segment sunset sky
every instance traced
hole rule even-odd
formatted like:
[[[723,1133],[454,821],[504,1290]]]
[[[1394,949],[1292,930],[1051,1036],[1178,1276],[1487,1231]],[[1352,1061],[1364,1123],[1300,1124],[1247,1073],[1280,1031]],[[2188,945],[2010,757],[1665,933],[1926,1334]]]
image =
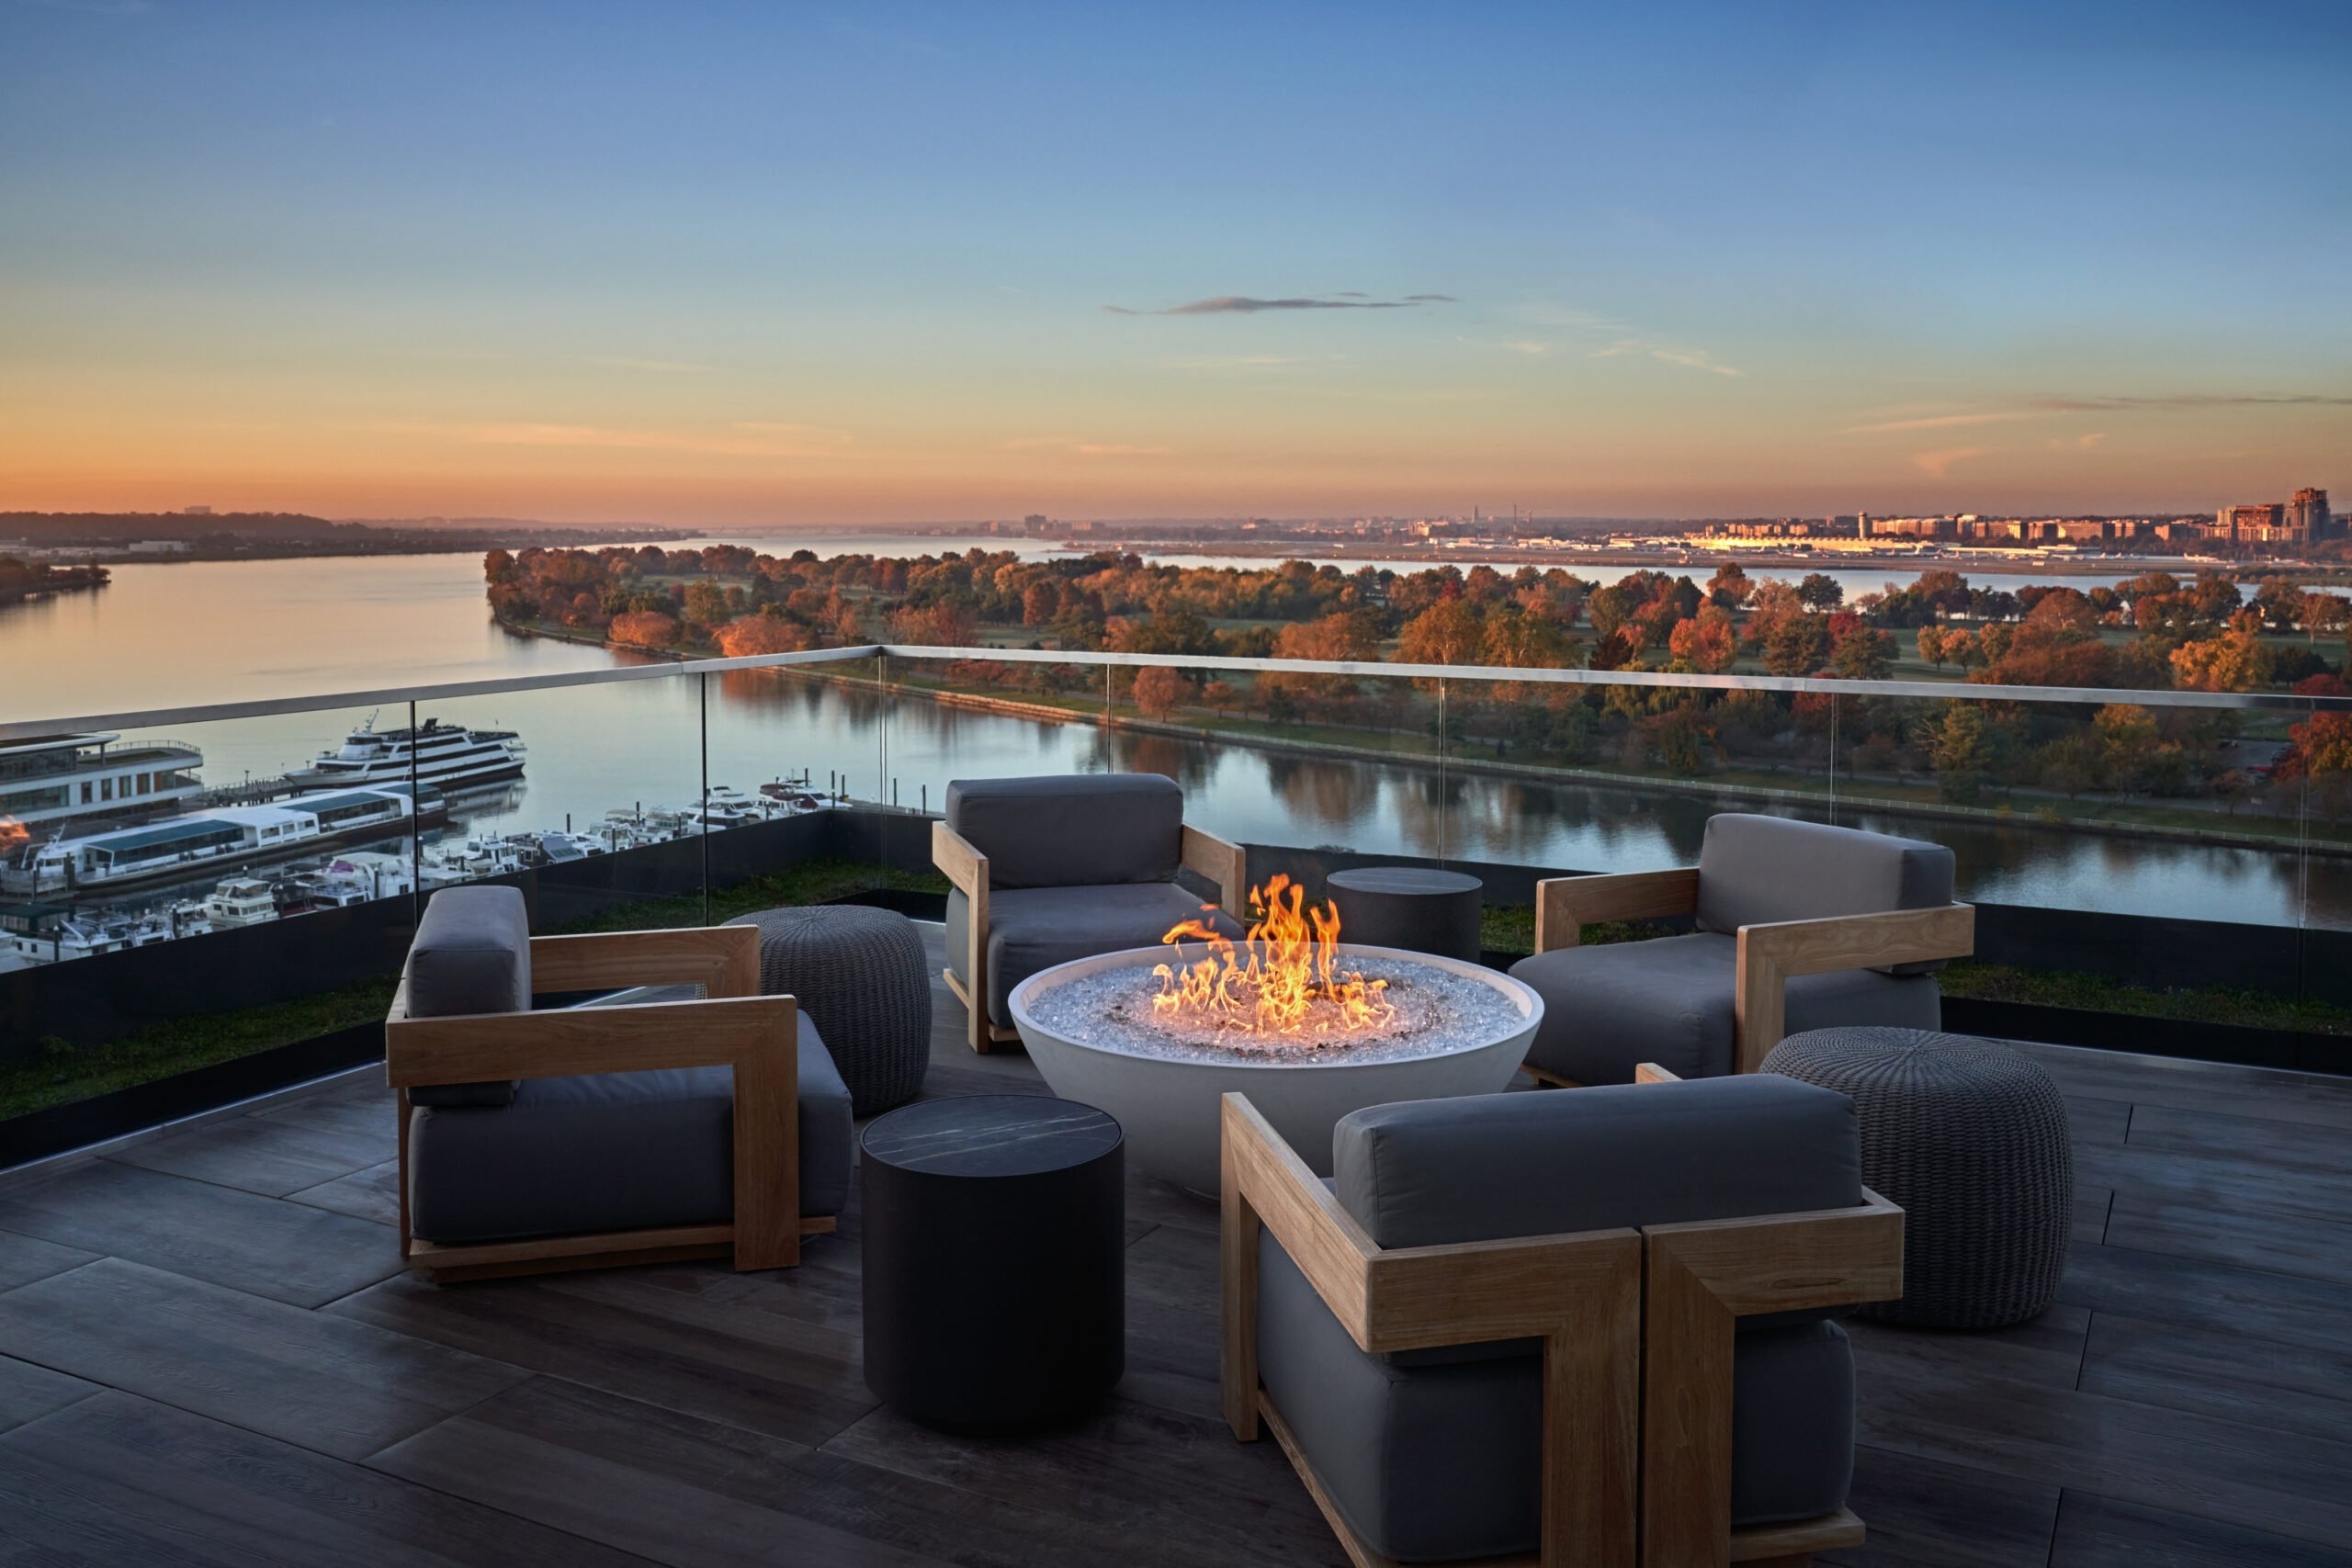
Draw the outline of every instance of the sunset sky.
[[[2352,479],[2352,6],[2275,5],[1314,6],[257,5],[194,0],[0,0],[0,508],[267,507],[338,515],[476,514],[737,525],[896,519],[1508,510],[1609,515],[2209,507]]]

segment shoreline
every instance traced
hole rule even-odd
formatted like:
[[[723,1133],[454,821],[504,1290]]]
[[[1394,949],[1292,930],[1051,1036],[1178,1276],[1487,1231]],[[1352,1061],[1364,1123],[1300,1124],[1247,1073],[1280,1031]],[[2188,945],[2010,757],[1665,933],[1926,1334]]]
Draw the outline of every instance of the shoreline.
[[[776,674],[832,682],[893,695],[916,695],[946,706],[1056,724],[1105,724],[1129,731],[1317,760],[1453,771],[1529,784],[1611,789],[1633,793],[1655,789],[1703,798],[1817,807],[1826,805],[1889,816],[2049,831],[2073,831],[2210,847],[2352,858],[2352,844],[2261,834],[2134,823],[2115,818],[2087,818],[2046,821],[2017,809],[1894,799],[1883,796],[1613,773],[1604,769],[1544,766],[1465,757],[1444,758],[1322,741],[1287,739],[1122,714],[1089,713],[1020,698],[941,688],[806,667],[778,667]],[[673,651],[639,649],[560,630],[497,622],[511,632],[679,662],[685,657]]]

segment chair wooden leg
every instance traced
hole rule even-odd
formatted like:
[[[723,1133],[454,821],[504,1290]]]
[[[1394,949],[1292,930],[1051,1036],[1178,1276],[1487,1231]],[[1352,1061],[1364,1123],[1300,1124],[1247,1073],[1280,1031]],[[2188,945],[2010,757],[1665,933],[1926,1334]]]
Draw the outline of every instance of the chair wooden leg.
[[[1221,1391],[1224,1414],[1238,1440],[1253,1442],[1260,1436],[1257,1345],[1260,1227],[1256,1212],[1243,1196],[1233,1144],[1227,1138],[1221,1150],[1220,1230],[1221,1259]]]
[[[797,1111],[797,1008],[786,998],[779,1012],[777,1049],[744,1054],[734,1065],[733,1154],[735,1169],[734,1260],[738,1271],[792,1267],[799,1261],[801,1230]]]

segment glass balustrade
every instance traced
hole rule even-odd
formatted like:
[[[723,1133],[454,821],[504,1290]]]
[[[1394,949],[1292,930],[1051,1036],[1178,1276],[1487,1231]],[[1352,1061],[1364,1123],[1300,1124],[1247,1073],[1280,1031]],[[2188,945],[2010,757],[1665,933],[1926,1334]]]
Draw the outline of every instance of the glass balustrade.
[[[524,887],[541,931],[705,923],[771,905],[858,898],[933,915],[945,886],[930,864],[929,828],[955,779],[1058,773],[1157,772],[1184,787],[1190,821],[1251,847],[1253,877],[1283,871],[1308,883],[1367,859],[1457,866],[1486,879],[1490,954],[1527,951],[1537,876],[1695,864],[1711,814],[1759,810],[1939,842],[1954,852],[1959,897],[1979,907],[1977,954],[1946,974],[1953,1028],[2335,1069],[2352,1066],[2352,700],[2005,688],[1923,681],[1816,682],[1469,667],[1296,666],[1279,661],[909,647],[639,668],[407,694],[362,705],[329,698],[84,726],[1,725],[0,1131],[16,1139],[39,1113],[253,1061],[245,1083],[320,1066],[325,1039],[360,1059],[424,898],[441,887],[493,878]]]

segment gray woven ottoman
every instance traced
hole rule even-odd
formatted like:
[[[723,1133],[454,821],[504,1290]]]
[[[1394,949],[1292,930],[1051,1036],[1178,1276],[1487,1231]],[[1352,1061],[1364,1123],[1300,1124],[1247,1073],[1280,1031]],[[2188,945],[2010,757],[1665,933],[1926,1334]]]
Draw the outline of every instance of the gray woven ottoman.
[[[1895,1301],[1862,1305],[1858,1314],[1888,1321],[1948,1328],[1987,1328],[2022,1322],[2047,1310],[2059,1288],[2071,1229],[2074,1179],[2067,1115],[2063,1097],[2046,1072],[2021,1054],[1994,1041],[1906,1029],[1852,1026],[1790,1036],[1765,1057],[1764,1069],[1847,1092],[1858,1106],[1864,1182],[1905,1211],[1905,1294]]]
[[[743,916],[727,923],[755,926],[761,931],[761,983],[764,994],[791,994],[810,1015],[850,1092],[854,1115],[863,1118],[903,1104],[918,1094],[928,1066],[932,1011],[929,968],[922,938],[910,919],[893,911],[851,904],[772,909]]]

